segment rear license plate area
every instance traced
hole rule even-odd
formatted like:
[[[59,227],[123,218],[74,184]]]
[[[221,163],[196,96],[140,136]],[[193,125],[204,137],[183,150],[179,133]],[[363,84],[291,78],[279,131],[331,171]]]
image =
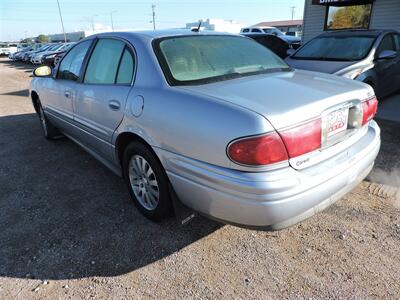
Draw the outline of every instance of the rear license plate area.
[[[333,111],[326,116],[324,122],[322,122],[326,124],[327,137],[327,140],[340,133],[347,130],[348,127],[349,109],[348,107],[344,108],[343,108]]]

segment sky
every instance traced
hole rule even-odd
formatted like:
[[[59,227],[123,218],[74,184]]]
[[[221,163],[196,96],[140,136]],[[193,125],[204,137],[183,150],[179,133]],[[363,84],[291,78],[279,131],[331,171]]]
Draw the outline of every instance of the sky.
[[[115,29],[152,29],[152,4],[155,5],[156,20],[155,24],[157,29],[185,27],[185,24],[207,18],[233,20],[250,25],[265,21],[289,20],[292,16],[291,6],[295,6],[295,19],[302,19],[304,7],[304,0],[205,0],[201,1],[187,0],[143,0],[139,1],[129,0],[59,0],[66,33],[67,32],[82,30],[88,30],[92,28],[92,20],[96,28],[111,28],[111,12]],[[0,0],[0,41],[17,41],[26,37],[34,37],[40,34],[62,33],[60,18],[58,11],[57,0]]]

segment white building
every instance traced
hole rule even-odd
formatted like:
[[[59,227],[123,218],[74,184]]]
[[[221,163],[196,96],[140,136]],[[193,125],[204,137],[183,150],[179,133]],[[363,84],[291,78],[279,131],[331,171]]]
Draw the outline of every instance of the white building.
[[[233,20],[211,19],[203,19],[196,22],[187,23],[186,26],[187,29],[191,29],[199,27],[198,26],[201,21],[201,25],[200,29],[203,30],[209,30],[221,32],[235,33],[239,33],[241,28],[245,27],[248,25]]]

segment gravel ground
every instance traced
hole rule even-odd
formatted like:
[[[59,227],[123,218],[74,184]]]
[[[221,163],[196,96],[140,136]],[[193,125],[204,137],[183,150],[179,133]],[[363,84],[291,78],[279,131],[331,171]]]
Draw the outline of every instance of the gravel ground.
[[[31,67],[1,59],[0,66],[0,299],[126,299],[149,298],[164,299],[187,298],[269,299],[284,298],[398,299],[400,294],[400,215],[394,199],[375,196],[369,192],[370,182],[365,181],[333,206],[316,216],[292,228],[277,232],[259,232],[224,225],[199,217],[186,226],[180,226],[172,219],[155,225],[142,217],[130,202],[123,182],[80,148],[67,139],[49,142],[42,137],[39,122],[27,97],[27,91]],[[383,146],[371,179],[393,170],[400,154],[400,125],[382,121]]]

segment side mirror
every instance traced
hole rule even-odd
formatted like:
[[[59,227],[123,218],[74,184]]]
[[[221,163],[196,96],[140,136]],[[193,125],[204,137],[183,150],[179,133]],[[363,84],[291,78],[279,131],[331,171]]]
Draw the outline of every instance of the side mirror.
[[[47,77],[52,75],[52,71],[51,67],[44,65],[46,66],[41,66],[37,68],[34,69],[33,74],[34,76],[39,77]]]
[[[288,57],[289,56],[293,55],[296,51],[295,49],[291,48],[289,48],[286,53],[287,53]]]
[[[392,59],[397,57],[397,52],[390,50],[385,50],[383,51],[379,54],[378,59]]]

